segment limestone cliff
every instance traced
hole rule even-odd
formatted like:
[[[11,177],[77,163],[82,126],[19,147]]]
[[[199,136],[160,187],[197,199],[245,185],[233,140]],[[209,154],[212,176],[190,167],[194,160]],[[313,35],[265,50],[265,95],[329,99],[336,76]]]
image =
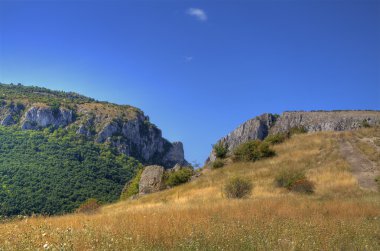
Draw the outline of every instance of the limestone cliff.
[[[10,85],[0,84],[0,124],[4,126],[17,126],[24,130],[38,130],[46,128],[62,128],[75,131],[77,135],[82,135],[85,139],[94,141],[100,144],[108,144],[114,147],[118,152],[135,158],[144,164],[156,164],[164,166],[166,168],[172,168],[175,164],[186,165],[187,163],[184,157],[184,152],[182,142],[176,142],[172,143],[162,137],[162,133],[149,119],[140,109],[126,105],[118,105],[106,102],[101,102],[73,93],[60,92],[38,87],[29,87],[21,85]]]
[[[68,109],[62,108],[53,109],[49,107],[33,106],[26,111],[21,121],[21,129],[33,129],[44,128],[49,126],[58,127],[64,127],[68,125],[73,122],[73,111]]]
[[[232,151],[240,144],[249,140],[258,139],[262,140],[267,136],[271,127],[274,123],[276,119],[275,115],[269,114],[263,114],[247,121],[238,127],[238,128],[231,132],[226,136],[220,139],[217,143],[221,143],[227,147],[229,151]],[[212,151],[209,158],[210,161],[214,161],[216,157]]]
[[[267,135],[276,133],[289,131],[291,128],[298,127],[304,128],[307,132],[326,131],[340,131],[357,129],[365,125],[371,126],[380,125],[380,111],[313,111],[309,112],[301,111],[296,111],[292,112],[284,112],[281,116],[270,114],[263,114],[247,121],[226,136],[222,138],[217,142],[226,145],[231,153],[238,145],[247,141],[256,139],[263,140]],[[207,161],[214,161],[216,157],[212,151]]]
[[[308,132],[325,131],[340,131],[356,129],[361,127],[365,121],[369,125],[374,125],[379,124],[380,120],[380,111],[331,111],[327,112],[321,111],[316,111],[314,112],[284,112],[277,120],[275,124],[271,130],[272,133],[283,132],[287,131],[293,127],[301,127],[305,128]]]

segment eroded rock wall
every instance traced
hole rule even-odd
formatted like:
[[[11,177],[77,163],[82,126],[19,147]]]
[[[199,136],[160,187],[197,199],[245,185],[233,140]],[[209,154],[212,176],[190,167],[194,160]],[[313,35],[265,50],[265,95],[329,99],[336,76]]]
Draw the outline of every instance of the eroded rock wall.
[[[262,140],[270,134],[273,134],[281,132],[286,132],[295,127],[303,127],[307,132],[326,131],[340,131],[357,129],[364,126],[371,126],[380,125],[380,111],[313,111],[309,112],[299,111],[293,112],[284,112],[281,116],[270,114],[263,114],[247,121],[226,136],[220,139],[216,144],[224,144],[228,149],[230,153],[240,144],[248,141],[257,139]],[[212,151],[207,161],[205,162],[214,161],[216,158],[215,153]]]

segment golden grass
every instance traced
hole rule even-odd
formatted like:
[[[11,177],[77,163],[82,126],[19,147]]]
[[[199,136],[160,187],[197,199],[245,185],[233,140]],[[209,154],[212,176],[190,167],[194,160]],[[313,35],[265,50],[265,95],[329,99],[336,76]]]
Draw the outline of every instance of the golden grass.
[[[12,250],[43,249],[44,246],[51,249],[74,250],[239,250],[380,250],[380,205],[379,194],[361,190],[356,181],[349,171],[349,165],[340,157],[337,141],[340,137],[352,137],[351,133],[326,132],[304,135],[297,135],[282,144],[274,146],[278,156],[253,163],[234,163],[220,169],[204,171],[202,176],[194,181],[172,189],[145,196],[137,200],[120,202],[103,207],[99,212],[92,215],[75,214],[56,217],[36,217],[0,224],[0,250]],[[280,169],[305,169],[308,178],[315,183],[316,189],[314,195],[304,195],[289,192],[274,185],[274,178]],[[225,181],[230,177],[239,175],[251,179],[254,185],[253,193],[250,198],[242,200],[229,200],[223,197],[222,189]],[[375,129],[366,129],[365,134],[371,135]]]
[[[371,144],[370,143],[357,140],[354,141],[354,142],[356,146],[363,154],[367,156],[367,158],[371,160],[371,161],[378,162],[380,165],[380,153],[375,147],[377,146],[374,146]]]

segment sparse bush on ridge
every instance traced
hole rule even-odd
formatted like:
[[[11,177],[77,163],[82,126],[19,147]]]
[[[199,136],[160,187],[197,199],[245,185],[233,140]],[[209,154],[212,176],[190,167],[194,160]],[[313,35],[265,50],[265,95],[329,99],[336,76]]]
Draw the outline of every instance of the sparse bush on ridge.
[[[244,143],[238,146],[234,151],[234,155],[233,157],[235,161],[255,161],[266,157],[270,157],[275,155],[275,151],[271,148],[267,142],[263,142],[259,140],[252,140]]]
[[[224,144],[221,142],[218,143],[214,145],[213,144],[213,149],[215,153],[215,155],[217,158],[221,158],[222,159],[226,157],[228,152],[228,146]]]
[[[96,212],[100,207],[101,206],[100,202],[97,199],[91,198],[89,199],[88,199],[83,203],[82,203],[76,211],[78,213],[85,213],[87,214]]]
[[[228,180],[224,187],[224,194],[225,194],[227,198],[243,198],[248,197],[251,193],[253,186],[250,180],[246,178],[237,177],[233,177]]]
[[[301,126],[295,126],[297,127],[293,127],[289,129],[288,134],[290,138],[292,135],[299,134],[307,133],[307,129],[305,127]]]
[[[307,133],[307,129],[305,127],[301,126],[296,126],[298,127],[293,127],[289,129],[289,130],[285,132],[281,132],[273,134],[268,135],[264,140],[264,142],[266,142],[272,145],[283,143],[284,141],[288,139],[293,135],[298,134]]]
[[[216,169],[219,168],[223,167],[225,164],[223,160],[219,158],[218,158],[213,162],[212,163],[212,168]]]
[[[266,142],[272,145],[279,144],[285,141],[288,137],[289,136],[285,133],[275,133],[277,134],[272,134],[267,136],[264,140],[264,142]]]
[[[166,181],[166,184],[171,187],[175,186],[188,182],[193,174],[193,170],[189,167],[184,167],[179,170],[168,174]]]

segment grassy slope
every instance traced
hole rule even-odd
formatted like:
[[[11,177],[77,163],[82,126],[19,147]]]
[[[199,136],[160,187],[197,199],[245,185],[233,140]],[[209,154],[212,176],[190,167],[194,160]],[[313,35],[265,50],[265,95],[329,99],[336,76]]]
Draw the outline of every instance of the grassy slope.
[[[13,249],[42,248],[46,243],[49,247],[80,250],[88,249],[141,250],[150,249],[165,250],[169,249],[214,250],[218,249],[235,250],[257,249],[262,250],[287,250],[291,249],[306,250],[380,250],[380,198],[378,193],[364,191],[359,188],[355,179],[350,173],[348,164],[339,156],[338,137],[347,137],[352,138],[353,134],[363,137],[374,136],[380,137],[380,129],[364,129],[357,132],[347,132],[341,133],[329,132],[295,136],[282,144],[275,146],[277,157],[252,163],[242,163],[232,164],[221,169],[206,172],[197,180],[170,190],[146,196],[136,201],[119,202],[102,208],[100,212],[92,215],[70,215],[48,218],[36,217],[0,224],[0,245],[4,250]],[[302,195],[292,193],[274,186],[274,178],[279,169],[301,168],[306,170],[308,178],[317,184],[315,195]],[[221,193],[222,187],[227,178],[236,175],[240,175],[251,178],[255,186],[251,197],[243,200],[226,200]]]

